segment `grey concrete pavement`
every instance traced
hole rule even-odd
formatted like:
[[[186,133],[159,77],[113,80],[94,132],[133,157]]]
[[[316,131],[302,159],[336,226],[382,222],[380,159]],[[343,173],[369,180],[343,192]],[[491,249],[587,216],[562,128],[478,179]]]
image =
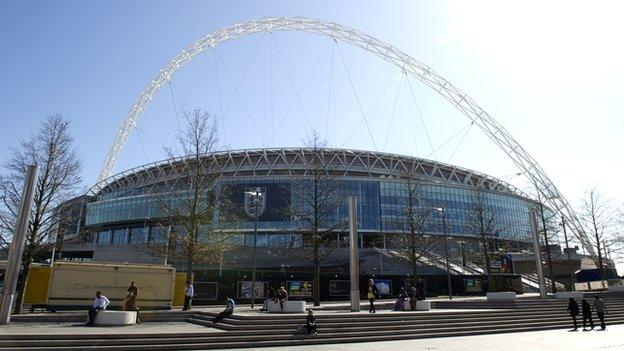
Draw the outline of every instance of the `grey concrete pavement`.
[[[199,333],[221,331],[216,329],[184,322],[163,322],[161,323],[147,323],[116,327],[114,326],[95,326],[91,327],[87,326],[83,323],[12,323],[8,325],[0,326],[0,335],[21,335],[44,334],[137,334],[147,333],[160,334]]]

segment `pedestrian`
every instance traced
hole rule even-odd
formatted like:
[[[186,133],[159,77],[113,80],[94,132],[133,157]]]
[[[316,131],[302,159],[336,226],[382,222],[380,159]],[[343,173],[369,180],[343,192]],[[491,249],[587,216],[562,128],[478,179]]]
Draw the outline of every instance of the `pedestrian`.
[[[89,309],[88,314],[88,320],[87,325],[92,326],[99,311],[107,310],[106,309],[110,302],[108,298],[102,295],[100,291],[97,291],[95,297],[92,308]]]
[[[133,280],[127,290],[127,293],[133,295],[135,298],[138,297],[139,292],[138,287],[134,281]]]
[[[193,296],[194,296],[194,289],[192,284],[190,281],[186,281],[185,285],[184,294],[184,303],[183,310],[185,311],[190,310]]]
[[[283,313],[283,306],[285,300],[286,302],[288,298],[288,294],[287,292],[283,286],[281,286],[277,291],[276,295],[276,299],[279,301],[281,310],[282,310]]]
[[[221,321],[222,319],[231,315],[234,313],[235,303],[233,299],[232,299],[228,296],[226,296],[226,309],[221,312],[214,318],[213,323],[216,323]]]
[[[395,304],[395,311],[404,311],[405,309],[405,302],[408,298],[407,293],[404,288],[405,287],[400,287],[400,291]]]
[[[136,323],[140,325],[141,322],[139,318],[139,310],[136,306],[136,296],[130,293],[129,293],[124,300],[122,308],[125,311],[135,311],[136,313]]]
[[[593,307],[596,312],[598,317],[600,320],[601,330],[605,330],[606,328],[605,319],[605,315],[607,312],[606,306],[603,300],[597,295],[595,295],[594,298]]]
[[[578,304],[575,300],[574,298],[569,298],[569,304],[568,302],[567,312],[569,313],[573,320],[573,324],[575,332],[578,328],[577,323],[577,317],[579,313],[579,308]]]
[[[370,304],[369,309],[369,313],[376,313],[375,307],[374,304],[375,299],[379,296],[378,290],[375,284],[374,283],[373,279],[369,279],[368,283],[367,294],[367,300],[368,298]]]
[[[412,286],[410,290],[411,290],[411,294],[409,304],[410,302],[410,307],[412,311],[415,311],[416,309],[418,297],[418,293],[416,287]]]
[[[264,312],[268,312],[269,308],[269,303],[272,301],[276,301],[275,294],[276,296],[275,289],[269,286],[267,289],[267,297],[264,301],[263,303],[263,307],[260,310]]]
[[[317,335],[316,319],[314,315],[314,313],[312,309],[308,309],[308,314],[306,318],[306,324],[305,326],[307,334],[310,335],[310,334]]]
[[[584,299],[582,299],[582,303],[581,304],[582,308],[583,320],[583,330],[586,330],[586,323],[588,320],[591,328],[592,329],[594,329],[594,324],[592,318],[592,310],[590,304]]]

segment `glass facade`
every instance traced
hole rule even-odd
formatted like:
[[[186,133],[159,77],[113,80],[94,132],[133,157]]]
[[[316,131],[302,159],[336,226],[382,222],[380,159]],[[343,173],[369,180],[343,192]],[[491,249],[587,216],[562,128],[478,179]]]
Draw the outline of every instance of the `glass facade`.
[[[516,195],[481,189],[477,192],[474,187],[463,187],[455,184],[427,183],[419,186],[413,197],[414,213],[432,210],[426,222],[426,230],[432,234],[441,234],[443,230],[441,213],[431,209],[444,208],[448,235],[469,237],[477,235],[470,224],[472,211],[477,203],[482,203],[487,210],[496,213],[501,238],[515,241],[530,242],[529,206],[533,204],[529,200]],[[292,209],[302,207],[301,185],[312,181],[278,176],[259,177],[241,177],[223,180],[216,186],[220,194],[229,198],[232,205],[240,210],[240,220],[231,225],[231,229],[242,232],[231,239],[236,244],[250,245],[253,241],[253,235],[246,234],[254,229],[254,219],[243,212],[244,189],[261,186],[266,189],[265,209],[258,219],[258,247],[284,245],[301,239],[289,233],[302,225],[293,219]],[[336,210],[328,217],[335,221],[348,221],[347,196],[355,196],[357,201],[358,227],[364,242],[378,247],[383,241],[379,236],[385,233],[405,231],[408,199],[408,189],[405,182],[397,179],[362,177],[341,177],[336,179],[336,190],[339,203]],[[149,190],[139,189],[129,196],[129,191],[120,192],[113,196],[98,197],[96,201],[88,204],[86,214],[86,226],[110,227],[115,230],[99,232],[94,241],[99,244],[108,243],[119,244],[164,241],[168,228],[153,224],[163,215],[160,209],[163,202],[162,195],[146,193],[155,189],[152,185]]]

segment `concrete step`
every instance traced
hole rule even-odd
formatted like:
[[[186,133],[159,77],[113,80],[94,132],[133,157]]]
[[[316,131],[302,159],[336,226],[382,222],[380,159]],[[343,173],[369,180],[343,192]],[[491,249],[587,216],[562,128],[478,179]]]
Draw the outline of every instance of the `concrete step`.
[[[536,318],[547,318],[553,315],[566,315],[565,308],[548,310],[531,310],[497,311],[466,313],[455,313],[451,314],[441,313],[396,312],[382,313],[367,315],[317,316],[318,323],[329,324],[335,323],[384,322],[394,322],[398,320],[406,322],[447,321],[451,321],[459,319],[465,320],[480,319],[491,319]],[[272,325],[293,325],[305,321],[305,316],[300,315],[295,318],[282,319],[277,316],[266,316],[263,318],[260,316],[253,319],[244,318],[239,319],[239,316],[235,315],[222,320],[221,324],[226,324],[234,326],[253,326],[264,327],[268,322]],[[198,313],[191,318],[212,321],[214,314]],[[619,308],[610,307],[609,310],[610,315],[624,314],[624,306]]]
[[[449,326],[476,325],[486,325],[494,323],[502,324],[507,323],[521,323],[544,319],[562,321],[571,319],[568,315],[561,313],[553,316],[537,316],[531,315],[516,317],[511,316],[502,318],[494,316],[469,319],[445,319],[421,321],[407,320],[396,320],[361,322],[324,322],[317,320],[319,330],[324,329],[329,329],[334,330],[342,328],[348,328],[358,324],[358,328],[366,328],[367,325],[373,325],[378,328],[398,329],[417,328],[437,328],[442,325]],[[231,325],[222,323],[212,323],[211,319],[189,318],[189,322],[195,324],[213,327],[233,332],[236,331],[250,331],[250,332],[266,330],[266,326]],[[298,324],[304,324],[305,320],[301,319],[300,323],[272,325],[272,333],[293,331]],[[624,318],[624,311],[616,314],[610,312],[609,316],[613,318]]]

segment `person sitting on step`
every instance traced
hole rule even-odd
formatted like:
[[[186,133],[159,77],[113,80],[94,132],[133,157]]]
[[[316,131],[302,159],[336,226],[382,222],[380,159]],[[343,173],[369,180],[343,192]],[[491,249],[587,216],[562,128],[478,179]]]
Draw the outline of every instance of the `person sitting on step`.
[[[228,296],[226,296],[226,309],[221,312],[214,318],[213,323],[216,323],[233,314],[235,306],[235,303],[233,299],[232,299]]]

